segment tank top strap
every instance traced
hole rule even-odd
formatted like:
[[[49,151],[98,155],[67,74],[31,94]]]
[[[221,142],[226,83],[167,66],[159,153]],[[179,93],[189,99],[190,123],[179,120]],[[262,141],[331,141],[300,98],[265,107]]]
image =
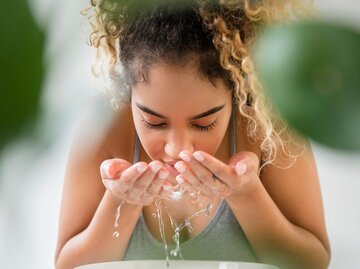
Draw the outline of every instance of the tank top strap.
[[[133,163],[135,163],[139,162],[140,157],[139,156],[140,145],[140,141],[138,136],[136,132],[135,133],[135,137],[134,148]]]
[[[233,106],[230,120],[230,156],[232,156],[236,154],[237,152],[236,135],[236,128],[235,111],[235,106]]]

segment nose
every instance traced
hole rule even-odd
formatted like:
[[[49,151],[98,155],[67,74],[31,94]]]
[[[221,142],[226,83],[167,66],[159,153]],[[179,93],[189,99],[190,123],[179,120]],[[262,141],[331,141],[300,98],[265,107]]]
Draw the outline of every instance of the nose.
[[[165,153],[172,159],[177,159],[180,152],[185,150],[191,152],[189,153],[193,153],[194,149],[193,143],[193,139],[190,134],[187,133],[183,131],[174,131],[169,134],[169,135],[164,148]]]

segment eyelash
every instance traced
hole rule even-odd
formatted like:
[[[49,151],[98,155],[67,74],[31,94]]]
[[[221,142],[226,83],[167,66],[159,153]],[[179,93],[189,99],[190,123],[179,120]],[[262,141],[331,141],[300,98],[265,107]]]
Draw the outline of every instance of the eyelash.
[[[212,131],[216,125],[217,123],[216,119],[215,121],[210,124],[206,126],[203,126],[194,124],[193,127],[201,131]],[[152,124],[148,122],[144,119],[142,119],[143,122],[147,128],[152,129],[160,129],[165,128],[166,124],[167,123],[156,124]]]

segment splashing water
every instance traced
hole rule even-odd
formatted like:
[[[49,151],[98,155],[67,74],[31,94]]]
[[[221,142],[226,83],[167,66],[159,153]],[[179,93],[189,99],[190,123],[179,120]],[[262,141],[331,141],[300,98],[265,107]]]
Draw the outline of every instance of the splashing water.
[[[156,217],[158,220],[160,234],[163,242],[167,268],[169,268],[169,248],[166,240],[164,223],[163,218],[163,209],[164,209],[170,221],[172,229],[174,230],[174,234],[172,238],[175,244],[175,248],[170,251],[170,255],[173,257],[180,257],[181,260],[184,260],[181,252],[180,239],[180,232],[185,228],[187,228],[190,234],[193,230],[191,223],[192,219],[204,213],[208,218],[213,207],[213,197],[210,198],[210,200],[205,207],[203,201],[201,200],[201,196],[200,192],[189,193],[191,199],[190,203],[198,205],[201,209],[197,209],[189,216],[179,223],[177,222],[175,217],[173,216],[171,208],[162,205],[162,201],[160,198],[156,198],[154,202],[156,210],[152,215],[152,217]],[[172,191],[169,196],[169,201],[177,202],[183,199],[184,197],[185,190],[178,185],[176,185]],[[124,203],[123,200],[117,208],[115,219],[115,225],[114,223],[115,232],[113,233],[113,237],[117,238],[121,235],[118,230],[119,224],[118,222],[121,214],[121,208]]]
[[[178,224],[167,210],[168,215],[171,223],[171,225],[174,231],[174,235],[173,238],[172,238],[176,245],[175,249],[171,250],[170,254],[174,257],[175,257],[179,256],[183,261],[182,253],[181,255],[180,238],[180,232],[186,227],[190,234],[193,230],[193,229],[191,225],[191,220],[196,217],[204,213],[208,218],[213,207],[213,201],[211,200],[207,206],[203,209],[201,209],[195,212],[184,220],[182,223]]]
[[[121,208],[124,203],[124,202],[123,200],[117,208],[117,212],[116,213],[114,226],[115,230],[113,234],[113,237],[117,238],[121,235],[120,234],[117,228],[119,227],[119,223],[118,223],[121,213]]]
[[[191,220],[201,214],[205,214],[208,218],[213,207],[213,197],[211,197],[210,202],[203,208],[203,201],[201,201],[201,192],[195,192],[190,194],[192,204],[197,204],[202,209],[198,209],[186,218],[182,222],[178,223],[172,213],[170,208],[165,206],[165,210],[169,218],[171,225],[172,229],[174,230],[174,234],[172,238],[175,244],[175,248],[170,251],[171,256],[176,257],[180,257],[181,261],[183,258],[181,251],[180,242],[180,232],[185,228],[187,228],[190,234],[193,230],[191,224]],[[169,196],[170,201],[174,201],[177,202],[184,198],[184,194],[185,190],[178,185],[174,187],[174,190]],[[162,228],[159,221],[159,229]],[[168,246],[166,246],[167,252],[168,252]],[[164,232],[160,233],[164,235]],[[163,241],[167,242],[163,238]]]
[[[183,197],[183,193],[184,195],[185,190],[178,185],[176,185],[173,190],[169,195],[169,199],[173,201],[178,201],[182,199]]]
[[[166,241],[164,225],[162,216],[161,205],[161,200],[159,200],[155,199],[154,204],[155,202],[157,216],[159,223],[159,228],[162,240],[163,240],[164,248],[165,253],[166,261],[167,268],[169,268],[169,261],[168,246]]]

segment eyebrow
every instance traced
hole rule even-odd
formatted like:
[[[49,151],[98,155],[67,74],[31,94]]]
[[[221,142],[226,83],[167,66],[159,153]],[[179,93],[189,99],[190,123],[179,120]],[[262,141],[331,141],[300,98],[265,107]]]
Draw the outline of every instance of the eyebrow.
[[[217,112],[224,108],[225,105],[221,105],[213,108],[198,115],[191,117],[190,120],[193,120],[202,118],[208,116]],[[156,116],[163,119],[167,119],[167,117],[148,108],[138,103],[136,103],[136,106],[141,110],[146,113]]]

